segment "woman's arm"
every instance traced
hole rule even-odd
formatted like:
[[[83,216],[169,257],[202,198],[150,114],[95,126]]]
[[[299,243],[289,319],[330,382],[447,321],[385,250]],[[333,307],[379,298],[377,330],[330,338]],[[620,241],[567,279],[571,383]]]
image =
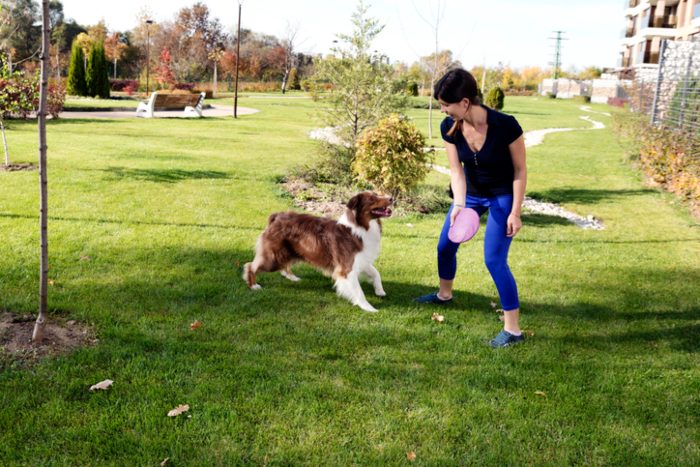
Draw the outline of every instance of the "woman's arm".
[[[463,168],[459,158],[456,146],[453,144],[446,142],[445,143],[446,150],[450,167],[451,184],[453,195],[454,206],[451,213],[450,221],[450,225],[452,225],[457,214],[461,209],[465,207],[466,193],[466,180]]]
[[[522,227],[521,217],[521,208],[524,198],[527,180],[526,153],[524,136],[521,136],[509,145],[512,160],[514,168],[513,191],[513,202],[511,212],[507,221],[507,236],[511,237],[515,236]]]

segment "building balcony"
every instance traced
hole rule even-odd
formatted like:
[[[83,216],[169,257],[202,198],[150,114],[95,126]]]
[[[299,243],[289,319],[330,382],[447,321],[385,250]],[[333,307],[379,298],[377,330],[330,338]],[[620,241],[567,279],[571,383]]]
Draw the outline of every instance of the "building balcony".
[[[655,37],[668,38],[674,38],[677,32],[675,28],[648,27],[640,30],[638,36],[646,39]]]
[[[675,15],[668,15],[670,16],[659,17],[655,17],[652,23],[654,28],[675,28],[677,24],[677,19]]]

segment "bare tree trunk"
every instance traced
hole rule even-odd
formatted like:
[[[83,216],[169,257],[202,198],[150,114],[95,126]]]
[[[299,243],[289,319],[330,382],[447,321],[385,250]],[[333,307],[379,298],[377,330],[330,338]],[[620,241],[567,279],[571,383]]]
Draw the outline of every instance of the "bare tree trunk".
[[[213,83],[213,89],[212,96],[215,97],[218,91],[218,78],[217,74],[218,70],[217,62],[215,60],[214,64]]]
[[[286,92],[287,83],[289,72],[289,68],[285,68],[285,72],[283,78],[281,90],[282,94],[285,94]]]
[[[117,78],[117,59],[115,56],[114,61],[114,80],[118,79]]]
[[[47,232],[48,206],[47,197],[48,193],[47,186],[47,171],[46,162],[47,148],[46,133],[47,97],[49,57],[49,0],[42,0],[42,20],[43,24],[42,31],[41,72],[40,94],[38,115],[39,125],[39,163],[40,185],[40,218],[41,240],[40,275],[40,290],[39,311],[32,335],[32,342],[41,343],[43,339],[46,320],[47,308],[48,262],[48,237]]]
[[[58,45],[56,47],[56,78],[57,82],[60,82],[61,75],[60,74],[60,51]]]
[[[5,159],[5,165],[8,166],[10,165],[9,152],[7,143],[6,138],[4,123],[2,119],[0,119],[0,130],[1,128],[3,142]]]

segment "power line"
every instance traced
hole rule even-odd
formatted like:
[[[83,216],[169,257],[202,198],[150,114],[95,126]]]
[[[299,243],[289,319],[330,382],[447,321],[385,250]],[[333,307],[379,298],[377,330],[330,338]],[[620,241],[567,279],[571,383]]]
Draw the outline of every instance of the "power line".
[[[549,63],[553,66],[553,79],[558,79],[561,72],[561,44],[563,40],[568,40],[568,38],[564,38],[563,35],[566,31],[553,31],[554,34],[556,34],[556,37],[551,37],[548,39],[556,41],[554,47],[555,48],[554,55],[554,61]]]

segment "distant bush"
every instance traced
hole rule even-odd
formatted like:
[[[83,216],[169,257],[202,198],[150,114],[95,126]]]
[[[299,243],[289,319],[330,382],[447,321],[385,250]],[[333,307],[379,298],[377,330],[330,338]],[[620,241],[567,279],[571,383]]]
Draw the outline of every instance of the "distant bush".
[[[352,168],[359,181],[368,182],[377,188],[396,196],[410,192],[428,173],[431,154],[424,151],[425,139],[421,132],[407,119],[397,114],[393,114],[382,119],[373,127],[368,128],[361,133],[357,141],[357,148]]]
[[[195,83],[178,82],[173,85],[173,89],[178,90],[186,90],[190,91],[194,90],[197,85],[196,83]]]
[[[700,216],[700,137],[693,133],[683,132],[673,129],[660,127],[649,124],[647,116],[632,113],[616,113],[613,118],[613,127],[631,159],[635,160],[646,176],[656,184],[675,194],[684,201],[688,202],[691,210],[696,216]]]
[[[497,110],[502,110],[504,107],[504,103],[505,95],[503,91],[500,87],[494,87],[489,90],[485,99],[485,103],[487,106]]]
[[[132,87],[134,91],[138,88],[138,81],[130,79],[110,79],[109,82],[111,90],[117,92],[126,92],[128,87]]]
[[[49,114],[56,120],[59,116],[60,112],[62,112],[64,107],[66,94],[65,87],[61,81],[52,80],[49,83],[47,90],[47,109]]]

